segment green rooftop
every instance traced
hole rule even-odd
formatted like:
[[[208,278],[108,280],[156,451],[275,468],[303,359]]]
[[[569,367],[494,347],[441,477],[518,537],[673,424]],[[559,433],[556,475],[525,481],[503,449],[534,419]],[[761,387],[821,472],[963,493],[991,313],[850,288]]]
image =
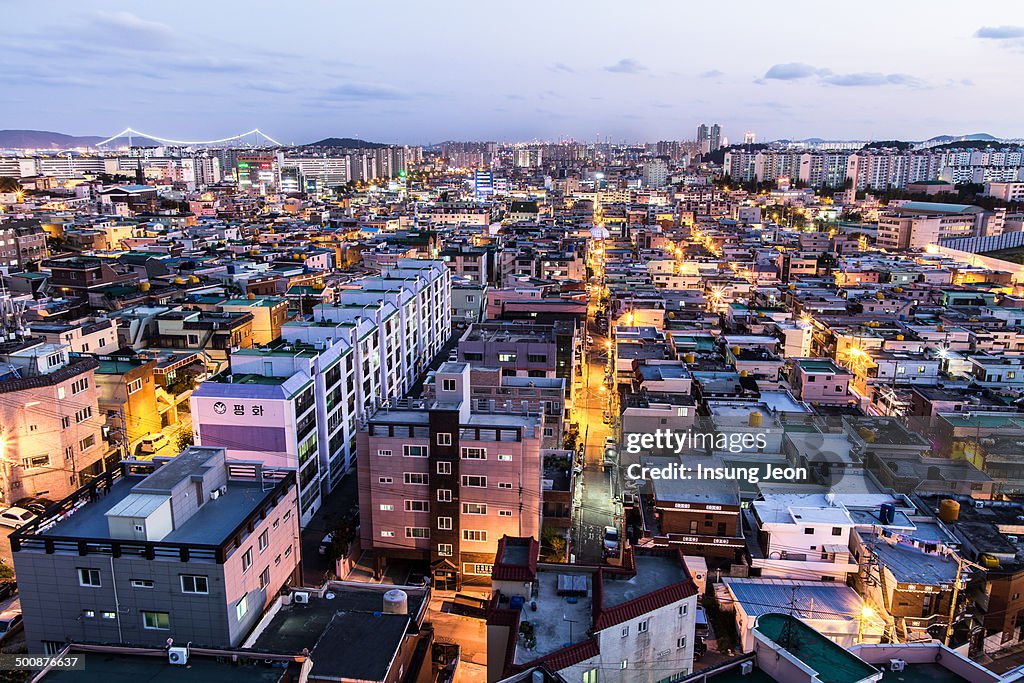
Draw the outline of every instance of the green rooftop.
[[[755,630],[772,641],[796,659],[815,671],[819,680],[823,683],[857,683],[881,678],[881,672],[810,627],[798,619],[789,615],[772,613],[761,616],[757,621]]]

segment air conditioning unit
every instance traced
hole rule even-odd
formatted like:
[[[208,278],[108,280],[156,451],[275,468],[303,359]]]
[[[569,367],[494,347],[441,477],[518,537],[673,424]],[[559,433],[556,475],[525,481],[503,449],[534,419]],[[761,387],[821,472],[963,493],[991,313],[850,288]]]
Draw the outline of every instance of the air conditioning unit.
[[[293,595],[293,599],[295,603],[300,604],[308,604],[310,596],[308,592],[295,592]]]
[[[905,671],[906,661],[902,659],[890,659],[889,663],[891,672],[900,672]]]
[[[220,493],[219,489],[214,489],[216,490],[211,491],[209,496],[211,500],[215,500],[219,498],[220,497]]]
[[[189,656],[189,647],[172,647],[168,649],[168,663],[174,665],[183,665],[187,664]]]
[[[749,675],[752,673],[754,664],[753,661],[746,661],[741,664],[741,675]]]

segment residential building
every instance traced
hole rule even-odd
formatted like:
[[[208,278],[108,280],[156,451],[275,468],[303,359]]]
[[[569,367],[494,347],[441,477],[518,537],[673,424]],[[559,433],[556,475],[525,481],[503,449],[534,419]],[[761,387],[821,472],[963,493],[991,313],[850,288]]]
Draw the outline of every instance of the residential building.
[[[546,666],[570,681],[602,681],[606,683],[649,682],[684,677],[693,670],[697,605],[697,590],[680,551],[627,551],[622,567],[537,564],[537,545],[530,538],[507,537],[500,541],[492,575],[492,596],[487,622],[488,646],[488,680],[496,680],[533,667]]]
[[[358,432],[359,457],[357,466],[361,507],[361,545],[376,560],[379,571],[390,557],[429,561],[436,588],[446,588],[488,581],[499,537],[506,534],[540,534],[542,486],[541,469],[542,418],[527,407],[513,412],[498,408],[493,414],[473,405],[470,366],[466,363],[444,362],[434,375],[433,399],[421,402],[409,401],[379,410]]]
[[[130,465],[104,473],[10,536],[30,652],[57,654],[69,640],[164,648],[169,640],[226,649],[239,646],[281,589],[295,578],[300,559],[297,498],[294,474],[226,461],[223,449],[190,447],[174,458]]]
[[[99,406],[100,393],[96,380],[97,362],[94,358],[69,356],[66,344],[47,344],[41,337],[22,337],[0,343],[0,492],[3,502],[9,505],[24,497],[38,496],[54,499],[62,498],[104,470],[101,427],[104,419]]]

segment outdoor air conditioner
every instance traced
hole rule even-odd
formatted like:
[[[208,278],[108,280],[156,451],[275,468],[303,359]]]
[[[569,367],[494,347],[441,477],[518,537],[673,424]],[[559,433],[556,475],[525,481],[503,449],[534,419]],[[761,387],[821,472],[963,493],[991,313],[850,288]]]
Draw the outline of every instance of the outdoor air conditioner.
[[[300,604],[307,604],[309,601],[309,597],[310,597],[308,592],[295,592],[293,595],[293,599],[295,603]]]
[[[753,661],[746,661],[741,664],[741,675],[746,676],[751,674],[753,670]]]
[[[187,664],[189,656],[189,647],[172,647],[168,649],[168,662],[173,665],[183,665]]]
[[[211,500],[216,500],[220,495],[220,491],[217,489],[214,490],[209,493],[209,496]]]
[[[900,672],[904,671],[906,665],[906,661],[902,659],[890,659],[889,663],[890,665],[890,670],[893,672]]]

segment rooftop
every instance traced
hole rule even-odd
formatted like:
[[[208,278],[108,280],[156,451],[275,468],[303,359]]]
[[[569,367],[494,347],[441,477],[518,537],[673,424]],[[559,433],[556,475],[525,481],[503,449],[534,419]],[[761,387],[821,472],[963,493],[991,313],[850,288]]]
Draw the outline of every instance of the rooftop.
[[[957,574],[957,562],[951,558],[923,552],[919,549],[899,544],[893,544],[883,541],[877,541],[874,545],[874,554],[880,564],[889,570],[900,583],[932,585],[952,584]]]
[[[814,671],[821,683],[856,683],[860,681],[877,679],[879,674],[878,670],[844,649],[798,619],[784,614],[768,614],[758,619],[755,630],[770,640],[791,656]]]
[[[159,681],[169,683],[278,683],[291,680],[294,674],[285,666],[260,662],[233,663],[220,658],[191,656],[187,666],[171,665],[166,655],[161,649],[158,656],[151,655],[99,652],[71,653],[86,657],[87,665],[84,669],[72,671],[51,670],[42,679],[48,682],[67,683],[139,683],[143,681]]]

